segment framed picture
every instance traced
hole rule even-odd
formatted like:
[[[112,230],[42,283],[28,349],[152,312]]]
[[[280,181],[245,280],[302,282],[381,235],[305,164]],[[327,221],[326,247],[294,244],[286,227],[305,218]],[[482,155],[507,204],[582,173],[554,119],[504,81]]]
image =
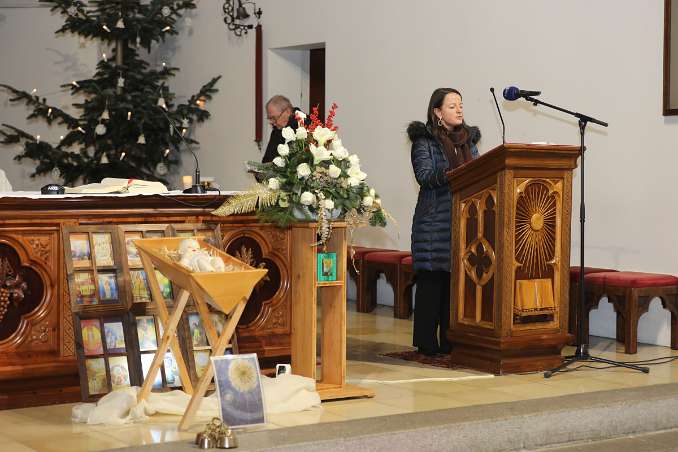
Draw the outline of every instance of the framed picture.
[[[261,384],[261,378],[256,354],[244,354],[240,355],[227,355],[215,357],[211,359],[214,370],[218,398],[220,406],[220,416],[223,422],[232,427],[242,427],[266,424],[266,415],[264,409],[264,396]]]
[[[207,349],[208,350],[198,350],[193,352],[194,361],[195,365],[195,373],[198,379],[200,379],[209,365],[210,365],[210,360],[211,350]]]
[[[163,297],[167,300],[173,299],[173,291],[171,281],[166,277],[159,271],[155,270],[156,275]]]
[[[84,354],[87,356],[98,355],[104,354],[101,330],[101,324],[100,319],[95,318],[93,319],[84,319],[80,320],[81,334]]]
[[[98,301],[95,294],[96,286],[94,282],[94,277],[92,272],[86,271],[78,271],[80,272],[75,272],[73,276],[75,289],[74,293],[75,303],[78,305],[94,305],[98,303]]]
[[[99,301],[104,302],[117,301],[119,297],[119,294],[117,282],[117,273],[98,273],[97,278],[98,287],[99,295]]]
[[[155,321],[153,316],[138,316],[136,319],[139,348],[140,351],[153,351],[157,349],[157,339],[155,325]]]
[[[149,289],[146,272],[143,270],[130,270],[130,280],[132,295],[132,303],[147,303],[151,302],[150,290]]]
[[[133,242],[134,240],[143,238],[143,233],[140,231],[127,231],[124,233],[125,247],[127,260],[129,267],[142,267],[142,263],[140,258],[136,247]]]
[[[72,262],[73,268],[86,268],[92,266],[90,245],[89,238],[89,234],[85,233],[74,233],[70,235],[70,255]]]
[[[325,253],[317,253],[317,281],[337,281],[337,264],[336,266],[337,257],[335,252],[329,252]]]
[[[95,264],[98,267],[115,266],[112,239],[111,233],[92,233],[92,239],[94,248]]]
[[[96,395],[103,394],[109,392],[108,382],[105,362],[104,358],[85,359],[86,377],[89,394]]]
[[[177,362],[172,352],[166,352],[164,359],[164,368],[166,384],[169,387],[174,388],[182,386]]]
[[[209,345],[204,328],[200,317],[198,313],[190,313],[187,317],[188,321],[191,340],[192,345],[194,349],[209,347]]]
[[[215,312],[213,311],[209,313],[209,315],[218,336],[222,336],[221,335],[225,326],[226,320],[226,315],[221,312]]]
[[[127,356],[115,356],[109,358],[109,370],[111,381],[112,390],[117,390],[115,389],[131,386],[130,374]]]
[[[104,324],[104,334],[106,346],[108,353],[126,353],[126,345],[123,325],[122,321],[106,321]]]
[[[141,355],[142,376],[144,380],[148,374],[155,354],[153,353],[145,353]],[[160,389],[163,387],[162,372],[162,365],[156,374],[152,387],[154,389]]]

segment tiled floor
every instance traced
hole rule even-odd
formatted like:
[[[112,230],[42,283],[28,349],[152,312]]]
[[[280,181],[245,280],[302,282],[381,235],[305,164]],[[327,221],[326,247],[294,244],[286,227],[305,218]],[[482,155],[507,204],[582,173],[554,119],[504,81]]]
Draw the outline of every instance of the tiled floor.
[[[620,368],[611,368],[599,370],[585,369],[559,375],[547,380],[539,373],[496,377],[478,372],[434,368],[379,356],[384,352],[410,349],[412,321],[393,319],[392,308],[379,307],[375,313],[367,314],[356,313],[353,306],[349,304],[348,323],[348,382],[372,388],[376,394],[376,398],[325,402],[321,408],[305,412],[269,415],[269,428],[276,428],[446,408],[548,397],[577,393],[673,382],[678,382],[678,361],[652,366],[649,376]],[[89,451],[194,438],[196,429],[191,432],[177,432],[176,427],[179,417],[166,415],[153,416],[147,423],[124,426],[88,426],[70,423],[72,404],[45,407],[0,411],[0,450],[4,452],[37,450],[42,451]],[[611,340],[592,338],[592,354],[620,361],[638,361],[678,355],[665,347],[639,345],[638,354],[633,356],[622,354],[623,348]]]

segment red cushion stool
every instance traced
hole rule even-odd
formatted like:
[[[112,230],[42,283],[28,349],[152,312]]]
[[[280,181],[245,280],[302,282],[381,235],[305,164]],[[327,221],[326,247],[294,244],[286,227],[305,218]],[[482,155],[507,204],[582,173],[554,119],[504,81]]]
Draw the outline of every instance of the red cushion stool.
[[[368,309],[364,302],[364,298],[361,292],[361,283],[363,272],[363,259],[366,254],[370,252],[375,252],[396,251],[392,250],[378,248],[354,246],[349,248],[349,255],[347,261],[347,265],[348,273],[352,276],[356,286],[356,308],[358,312],[369,312],[375,308]],[[353,251],[353,258],[351,258],[351,248]]]
[[[377,251],[364,254],[363,259],[363,274],[361,278],[361,286],[359,290],[362,306],[366,310],[360,312],[370,312],[376,308],[377,300],[376,294],[377,282],[379,275],[383,273],[393,288],[394,292],[394,316],[398,318],[403,315],[406,310],[400,306],[403,300],[398,295],[400,292],[399,282],[400,264],[402,259],[410,255],[410,251]]]
[[[585,275],[586,297],[584,306],[585,312],[583,326],[588,335],[588,314],[592,309],[596,309],[600,298],[606,294],[617,315],[617,340],[624,341],[626,354],[635,354],[637,350],[637,330],[639,317],[648,311],[650,302],[654,297],[659,297],[664,308],[671,312],[671,349],[678,349],[678,277],[670,275],[638,272],[603,272]]]
[[[569,312],[568,329],[569,333],[573,335],[573,341],[576,337],[577,331],[577,315],[580,306],[579,297],[580,293],[579,284],[580,266],[572,267],[571,265],[569,275],[570,279],[569,300]],[[612,269],[589,267],[584,267],[584,274],[586,275],[594,273],[609,272],[615,272],[618,270]]]

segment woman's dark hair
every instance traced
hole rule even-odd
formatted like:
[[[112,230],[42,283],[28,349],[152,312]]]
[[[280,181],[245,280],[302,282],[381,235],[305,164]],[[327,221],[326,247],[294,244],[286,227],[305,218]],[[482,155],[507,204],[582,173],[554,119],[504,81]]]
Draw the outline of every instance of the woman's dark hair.
[[[472,159],[469,141],[470,135],[468,127],[464,122],[451,130],[446,129],[443,125],[438,125],[438,117],[434,114],[434,109],[441,108],[445,97],[450,93],[454,93],[462,97],[461,93],[457,90],[452,88],[438,88],[432,93],[427,112],[427,126],[442,145],[451,169],[455,168]]]

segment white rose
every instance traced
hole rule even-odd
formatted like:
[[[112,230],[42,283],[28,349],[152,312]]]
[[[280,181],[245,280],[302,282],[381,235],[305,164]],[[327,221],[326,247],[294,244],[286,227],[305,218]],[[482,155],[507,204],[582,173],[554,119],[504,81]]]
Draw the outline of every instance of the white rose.
[[[341,169],[338,167],[332,164],[331,164],[328,169],[329,175],[332,178],[337,178],[339,177],[341,173]]]
[[[303,178],[307,177],[311,174],[311,170],[308,164],[307,163],[303,163],[297,166],[297,174],[299,178]]]
[[[329,151],[323,146],[317,147],[311,144],[309,149],[312,154],[314,158],[314,166],[321,162],[331,159],[331,155]]]
[[[332,153],[334,157],[338,160],[342,160],[348,157],[349,155],[348,151],[347,149],[343,147],[339,147],[332,150]]]
[[[331,199],[325,199],[323,204],[324,208],[329,210],[334,209],[334,201]]]
[[[374,188],[370,188],[369,193],[369,197],[370,195],[373,199],[375,196],[376,192]]]
[[[335,137],[335,132],[327,128],[323,127],[316,127],[313,133],[313,138],[315,139],[319,146],[323,146],[327,142]]]
[[[288,202],[287,198],[280,198],[278,201],[279,206],[283,208],[285,208],[289,206],[289,202]]]
[[[342,148],[343,148],[341,139],[336,139],[332,141],[330,145],[330,149],[334,151],[335,150]]]
[[[373,205],[374,200],[371,196],[367,196],[363,198],[362,203],[365,207],[369,207]]]
[[[307,192],[303,192],[300,196],[300,203],[304,205],[310,205],[314,204],[315,200],[315,196],[313,193],[306,191]]]
[[[278,178],[269,178],[268,181],[268,188],[272,190],[278,190],[280,187],[280,182]]]
[[[348,158],[351,165],[354,166],[359,165],[360,161],[359,157],[355,154],[353,154],[348,157]]]
[[[286,127],[282,129],[282,135],[285,139],[285,143],[287,143],[294,140],[296,135],[294,130],[290,127]]]
[[[374,202],[377,206],[381,207],[381,200],[380,198],[376,198],[375,197]]]
[[[295,113],[295,117],[297,120],[298,121],[303,121],[306,119],[307,115],[303,112],[301,110],[297,110]]]
[[[287,156],[289,153],[290,152],[289,147],[287,144],[279,144],[277,147],[277,151],[280,156]]]
[[[355,178],[361,181],[365,179],[367,177],[366,173],[362,172],[359,165],[354,165],[356,166],[351,166],[347,171],[347,173],[350,177]]]
[[[358,179],[354,177],[349,177],[347,180],[348,185],[352,187],[354,187],[360,185],[361,181]]]
[[[303,127],[299,127],[296,131],[296,139],[299,140],[306,140],[306,139],[308,135],[307,129]]]
[[[283,168],[281,167],[285,167],[286,163],[284,159],[282,157],[278,156],[279,157],[275,157],[272,162],[277,166]]]

